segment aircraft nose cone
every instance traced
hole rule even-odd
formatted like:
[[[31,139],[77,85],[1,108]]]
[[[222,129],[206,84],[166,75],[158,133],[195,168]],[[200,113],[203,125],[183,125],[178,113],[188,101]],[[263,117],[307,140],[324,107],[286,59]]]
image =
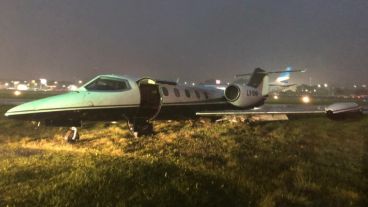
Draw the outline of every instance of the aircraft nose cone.
[[[19,114],[20,113],[25,113],[23,112],[31,111],[35,109],[33,102],[29,102],[29,103],[22,104],[12,108],[8,110],[5,114],[6,117],[11,117]]]

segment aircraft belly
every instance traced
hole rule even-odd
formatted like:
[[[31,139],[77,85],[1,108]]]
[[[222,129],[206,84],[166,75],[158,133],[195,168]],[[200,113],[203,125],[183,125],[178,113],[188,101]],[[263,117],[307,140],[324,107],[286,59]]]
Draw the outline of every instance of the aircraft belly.
[[[17,115],[12,115],[12,118],[16,119],[25,120],[41,121],[48,120],[62,120],[64,119],[69,120],[92,121],[108,121],[123,120],[127,118],[131,117],[135,115],[140,105],[130,105],[132,106],[127,106],[93,107],[77,108],[61,109],[59,110],[57,109],[45,111],[36,111],[33,113],[25,113]]]

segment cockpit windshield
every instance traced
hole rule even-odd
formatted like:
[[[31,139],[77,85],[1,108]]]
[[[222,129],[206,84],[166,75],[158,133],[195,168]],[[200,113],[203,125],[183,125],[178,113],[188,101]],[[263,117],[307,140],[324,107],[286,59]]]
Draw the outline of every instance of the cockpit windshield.
[[[120,91],[130,89],[130,86],[127,80],[117,79],[112,79],[106,78],[100,77],[102,78],[99,78],[87,85],[85,88],[90,91]]]

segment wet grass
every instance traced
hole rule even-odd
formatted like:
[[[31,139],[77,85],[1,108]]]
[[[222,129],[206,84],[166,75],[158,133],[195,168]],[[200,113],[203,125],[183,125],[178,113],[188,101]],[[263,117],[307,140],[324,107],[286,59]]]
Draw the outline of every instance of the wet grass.
[[[136,139],[130,135],[125,124],[119,124],[107,126],[103,124],[92,124],[81,130],[82,140],[78,143],[71,145],[64,142],[61,128],[36,128],[30,123],[0,119],[0,206],[186,206],[259,206],[263,207],[282,206],[367,206],[368,202],[368,118],[342,121],[332,121],[319,116],[306,119],[298,119],[286,122],[267,123],[250,126],[239,123],[227,123],[217,124],[206,122],[193,124],[189,122],[155,122],[157,134]],[[4,112],[7,107],[1,107],[0,113]]]

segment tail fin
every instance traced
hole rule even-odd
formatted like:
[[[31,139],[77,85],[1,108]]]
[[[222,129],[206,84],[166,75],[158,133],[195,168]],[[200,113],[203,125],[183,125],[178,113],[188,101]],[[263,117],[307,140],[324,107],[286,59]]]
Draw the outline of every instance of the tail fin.
[[[251,87],[256,88],[262,93],[262,96],[267,95],[269,92],[269,78],[267,72],[260,68],[256,68],[251,76],[249,81],[247,85]]]
[[[262,83],[263,79],[267,74],[266,71],[260,68],[256,68],[252,74],[249,81],[247,85],[254,88],[258,88],[261,83]]]

